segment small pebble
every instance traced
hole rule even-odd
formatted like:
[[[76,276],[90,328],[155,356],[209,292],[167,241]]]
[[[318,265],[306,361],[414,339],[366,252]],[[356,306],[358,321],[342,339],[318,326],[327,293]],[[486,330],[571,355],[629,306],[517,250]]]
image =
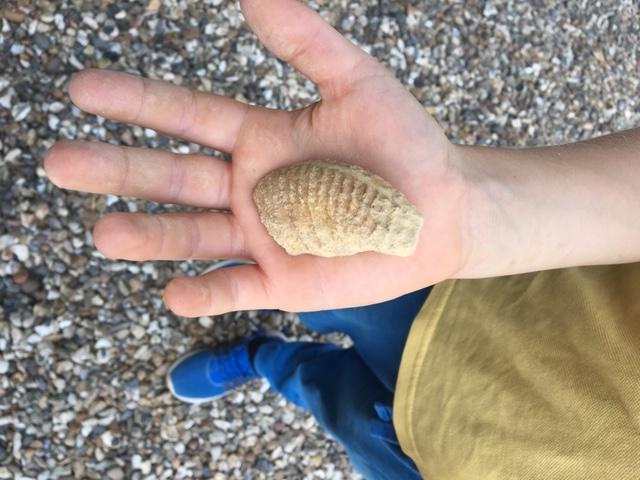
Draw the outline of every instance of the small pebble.
[[[22,244],[16,244],[11,247],[12,252],[20,262],[25,262],[28,260],[29,256],[29,250],[27,246]]]
[[[31,104],[27,103],[21,103],[15,105],[11,110],[12,116],[16,122],[20,122],[27,118],[27,117],[31,112],[32,108]]]
[[[117,467],[116,468],[112,468],[107,471],[107,477],[111,480],[123,480],[125,477],[125,473],[121,468]]]

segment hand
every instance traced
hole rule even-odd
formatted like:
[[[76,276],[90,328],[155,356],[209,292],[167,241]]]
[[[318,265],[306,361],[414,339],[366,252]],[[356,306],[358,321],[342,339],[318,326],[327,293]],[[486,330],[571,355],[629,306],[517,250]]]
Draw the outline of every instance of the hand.
[[[222,269],[193,278],[182,277],[171,280],[163,293],[166,305],[177,314],[185,316],[213,315],[236,310],[267,308],[299,311],[368,304],[386,300],[453,276],[460,267],[463,256],[463,210],[464,184],[448,141],[434,120],[388,71],[326,24],[319,15],[295,0],[241,0],[242,12],[256,34],[274,54],[295,66],[317,84],[322,100],[297,111],[281,111],[243,104],[227,98],[113,72],[87,70],[74,76],[69,87],[71,100],[83,110],[120,121],[142,125],[232,154],[232,162],[201,155],[177,155],[165,152],[81,142],[65,142],[55,145],[47,154],[44,165],[49,178],[60,187],[92,192],[134,196],[151,200],[226,210],[152,215],[137,213],[107,213],[94,228],[94,243],[105,256],[130,260],[252,258],[258,263]],[[426,219],[415,254],[405,258],[369,252],[347,257],[323,258],[309,255],[289,256],[269,236],[259,220],[251,195],[256,182],[266,173],[280,166],[309,159],[333,159],[361,165],[386,179],[405,194]]]

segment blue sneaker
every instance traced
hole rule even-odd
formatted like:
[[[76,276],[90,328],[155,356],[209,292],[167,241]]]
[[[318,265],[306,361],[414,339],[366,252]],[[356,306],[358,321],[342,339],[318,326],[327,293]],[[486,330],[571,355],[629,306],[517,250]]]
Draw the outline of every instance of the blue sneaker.
[[[238,386],[259,377],[250,361],[250,346],[253,341],[273,339],[283,341],[282,337],[274,332],[267,335],[262,334],[246,337],[235,343],[224,344],[208,349],[197,350],[182,357],[171,366],[167,374],[167,385],[173,396],[182,401],[189,403],[203,403],[221,397]]]

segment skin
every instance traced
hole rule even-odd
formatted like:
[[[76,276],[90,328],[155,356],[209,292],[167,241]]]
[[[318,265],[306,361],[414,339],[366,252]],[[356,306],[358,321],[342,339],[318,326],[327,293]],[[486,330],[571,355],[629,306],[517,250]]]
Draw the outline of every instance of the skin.
[[[72,100],[80,109],[119,121],[142,125],[230,153],[232,162],[201,155],[175,155],[170,153],[83,142],[59,142],[48,152],[43,165],[51,181],[60,187],[90,192],[133,196],[156,201],[230,210],[226,212],[176,213],[152,215],[137,213],[109,213],[98,221],[93,232],[96,247],[107,257],[134,260],[168,260],[232,258],[253,258],[258,264],[227,268],[193,278],[181,277],[170,280],[164,291],[165,304],[177,314],[189,317],[247,309],[270,308],[299,311],[373,303],[394,297],[454,275],[460,265],[460,198],[463,187],[448,154],[451,145],[435,121],[387,70],[339,34],[310,9],[294,0],[269,1],[243,0],[240,5],[250,27],[274,54],[290,63],[315,82],[323,100],[298,111],[285,111],[249,106],[227,98],[113,72],[89,70],[74,75],[68,88]],[[423,214],[426,220],[416,252],[411,257],[396,257],[368,252],[348,257],[322,258],[308,255],[290,256],[270,238],[260,222],[250,194],[257,181],[268,172],[283,165],[310,159],[334,159],[357,164],[373,171],[401,190]]]
[[[241,9],[249,25],[270,51],[302,72],[317,85],[322,100],[298,111],[284,111],[246,105],[228,98],[114,72],[89,70],[74,75],[69,86],[70,99],[82,110],[119,121],[140,125],[232,154],[232,162],[202,155],[176,155],[167,152],[83,142],[59,142],[45,156],[44,167],[51,181],[62,188],[137,197],[156,201],[203,207],[203,212],[149,215],[141,213],[109,213],[97,222],[93,234],[96,246],[106,257],[140,261],[251,257],[257,264],[226,268],[195,277],[176,277],[165,286],[164,301],[175,314],[191,317],[260,308],[307,311],[380,302],[449,278],[483,277],[570,266],[640,260],[640,229],[623,214],[640,208],[639,132],[630,132],[614,157],[604,141],[575,146],[516,150],[461,147],[451,144],[435,121],[387,70],[336,32],[320,16],[296,0],[240,0]],[[357,164],[381,176],[405,194],[426,220],[414,255],[399,257],[368,252],[347,257],[290,256],[269,237],[259,219],[250,194],[259,179],[274,168],[309,159],[332,159]]]

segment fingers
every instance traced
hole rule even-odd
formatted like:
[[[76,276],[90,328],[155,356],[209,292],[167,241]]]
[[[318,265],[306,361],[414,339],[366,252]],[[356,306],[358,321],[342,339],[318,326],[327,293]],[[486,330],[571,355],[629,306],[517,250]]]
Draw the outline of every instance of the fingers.
[[[230,164],[224,160],[202,155],[180,155],[162,151],[116,146],[98,143],[78,142],[59,142],[47,154],[44,161],[44,168],[51,181],[59,187],[101,194],[108,193],[136,197],[159,202],[166,202],[210,208],[228,209],[230,192]]]
[[[197,277],[181,277],[171,280],[167,285],[164,292],[164,302],[175,314],[187,317],[195,317],[207,315],[216,315],[234,311],[266,308],[270,306],[269,292],[264,274],[257,265],[245,265],[235,267],[225,268]]]
[[[140,213],[115,213],[107,214],[96,223],[93,233],[94,242],[99,251],[109,258],[117,258],[136,261],[157,260],[210,259],[216,258],[245,257],[249,256],[245,249],[243,236],[232,215],[218,212],[205,212],[201,213],[166,213],[153,215]]]
[[[384,68],[372,58],[341,35],[312,10],[297,0],[240,0],[242,11],[251,28],[270,51],[283,60],[290,63],[317,84],[323,97],[339,96],[364,77],[385,72]]]
[[[69,91],[72,101],[82,110],[116,120],[140,125],[228,152],[232,150],[246,112],[250,107],[232,99],[217,95],[198,92],[164,82],[151,80],[112,71],[86,70],[74,75],[69,86]]]

